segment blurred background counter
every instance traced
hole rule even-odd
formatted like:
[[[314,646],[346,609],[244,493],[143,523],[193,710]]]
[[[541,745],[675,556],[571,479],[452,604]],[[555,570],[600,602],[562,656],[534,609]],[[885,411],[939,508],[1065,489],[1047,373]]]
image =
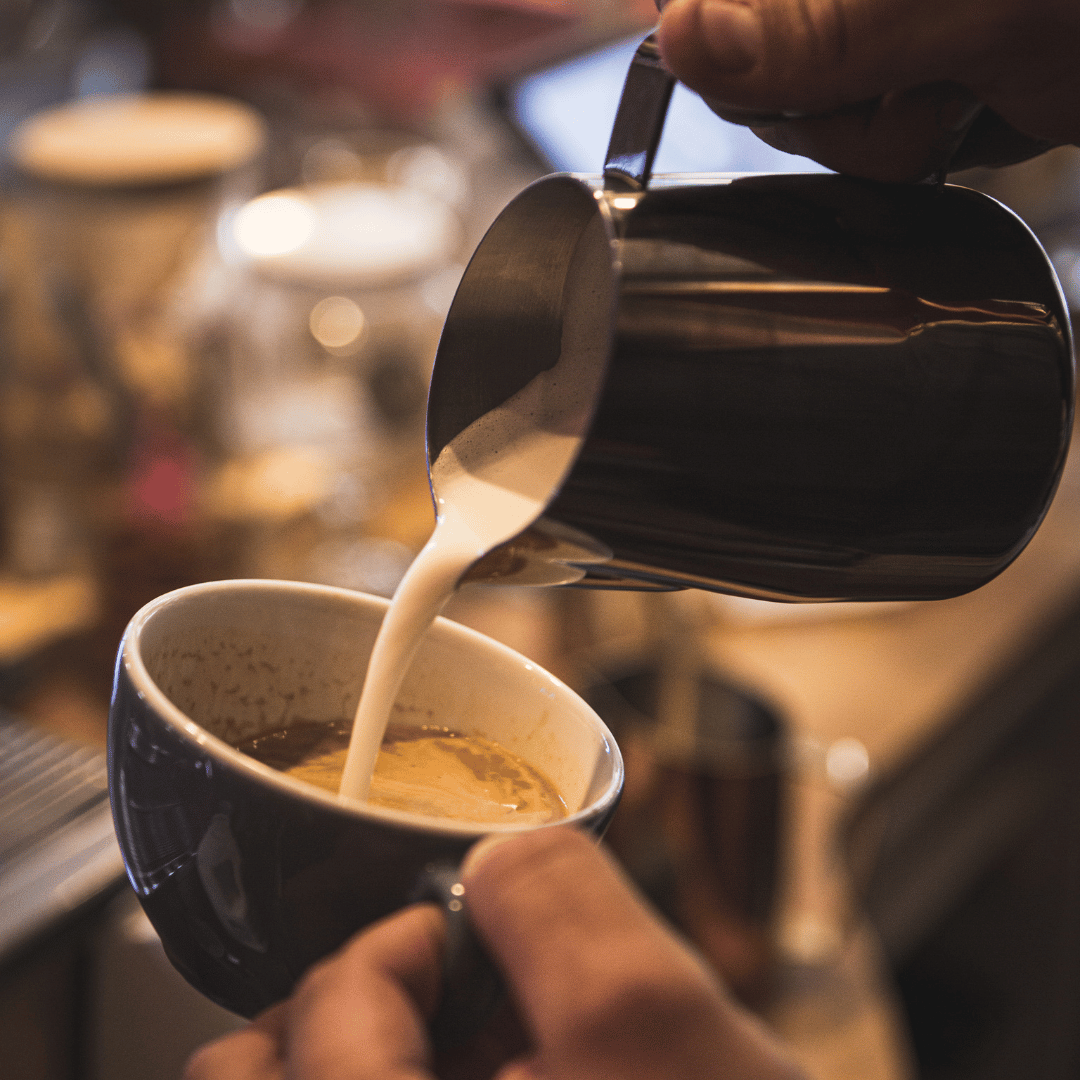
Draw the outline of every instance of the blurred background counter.
[[[123,625],[142,604],[170,588],[215,577],[266,576],[325,582],[389,595],[433,524],[423,448],[423,396],[442,321],[467,258],[501,207],[527,183],[551,169],[597,171],[631,43],[655,18],[647,0],[412,0],[408,3],[254,0],[96,6],[60,0],[0,0],[0,526],[0,705],[6,709],[0,760],[0,1057],[11,1080],[173,1078],[190,1046],[234,1024],[175,977],[125,885],[109,832],[102,757],[112,664]],[[1064,783],[1074,763],[1080,492],[1073,455],[1055,505],[1031,546],[1000,579],[971,596],[927,605],[776,605],[694,593],[655,595],[469,587],[446,613],[511,645],[607,706],[628,756],[628,792],[610,842],[656,903],[793,1046],[817,1080],[1006,1076],[1024,1047],[1043,1046],[1040,1077],[1070,1076],[1079,1051],[1058,1021],[1080,998],[1080,949],[1065,913],[1080,896],[1080,820]],[[1013,205],[1045,241],[1074,310],[1080,305],[1080,160],[1064,149],[1022,166],[960,177]],[[763,147],[680,91],[657,167],[674,171],[803,170],[811,165]],[[702,834],[704,805],[732,824],[720,838]],[[669,734],[693,735],[675,755]]]

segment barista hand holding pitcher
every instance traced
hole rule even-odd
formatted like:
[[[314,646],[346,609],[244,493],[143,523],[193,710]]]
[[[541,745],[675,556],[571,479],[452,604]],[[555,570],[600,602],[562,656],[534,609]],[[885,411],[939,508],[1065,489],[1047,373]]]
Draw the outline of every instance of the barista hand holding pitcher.
[[[808,0],[669,0],[664,6],[658,42],[671,71],[721,112],[751,123],[761,138],[780,149],[810,157],[842,173],[892,181],[919,180],[950,158],[954,169],[977,165],[1000,165],[1024,159],[1056,145],[1080,142],[1080,7],[1072,0],[952,0],[944,5],[931,0]],[[790,118],[781,123],[752,120],[752,113]]]

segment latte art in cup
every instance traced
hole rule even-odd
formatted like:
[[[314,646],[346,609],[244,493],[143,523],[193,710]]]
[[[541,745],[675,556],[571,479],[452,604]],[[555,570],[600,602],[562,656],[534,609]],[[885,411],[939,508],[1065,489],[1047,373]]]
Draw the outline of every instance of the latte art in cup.
[[[556,786],[541,772],[491,739],[475,734],[466,735],[438,727],[411,728],[391,725],[382,741],[367,802],[375,805],[424,815],[482,824],[508,823],[530,826],[560,820],[568,813]],[[267,765],[332,792],[338,792],[352,725],[345,720],[326,724],[302,722],[265,734],[241,745],[237,748]]]

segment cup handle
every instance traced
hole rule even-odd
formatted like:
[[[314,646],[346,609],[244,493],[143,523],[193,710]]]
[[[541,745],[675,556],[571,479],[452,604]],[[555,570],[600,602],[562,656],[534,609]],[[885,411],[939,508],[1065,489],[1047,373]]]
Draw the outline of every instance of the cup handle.
[[[504,984],[494,965],[482,948],[468,920],[464,894],[458,867],[450,864],[436,864],[427,867],[413,899],[418,902],[434,901],[444,909],[447,925],[442,996],[438,1007],[429,1024],[429,1033],[434,1049],[445,1049],[463,1043],[477,1033],[494,1012],[504,995]]]

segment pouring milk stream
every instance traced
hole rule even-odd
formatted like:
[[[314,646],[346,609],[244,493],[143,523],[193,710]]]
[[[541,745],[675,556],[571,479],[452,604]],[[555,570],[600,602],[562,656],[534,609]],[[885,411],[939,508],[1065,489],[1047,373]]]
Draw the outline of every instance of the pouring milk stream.
[[[436,526],[429,541],[415,559],[397,589],[374,646],[355,718],[339,793],[340,798],[365,800],[393,703],[422,636],[454,592],[463,574],[481,556],[520,533],[539,516],[571,467],[584,439],[607,359],[607,340],[596,333],[597,320],[608,320],[609,291],[601,285],[608,270],[606,247],[586,234],[603,225],[597,217],[580,240],[566,278],[565,292],[592,297],[592,302],[565,306],[559,360],[508,400],[474,422],[446,445],[430,469],[436,500]]]

